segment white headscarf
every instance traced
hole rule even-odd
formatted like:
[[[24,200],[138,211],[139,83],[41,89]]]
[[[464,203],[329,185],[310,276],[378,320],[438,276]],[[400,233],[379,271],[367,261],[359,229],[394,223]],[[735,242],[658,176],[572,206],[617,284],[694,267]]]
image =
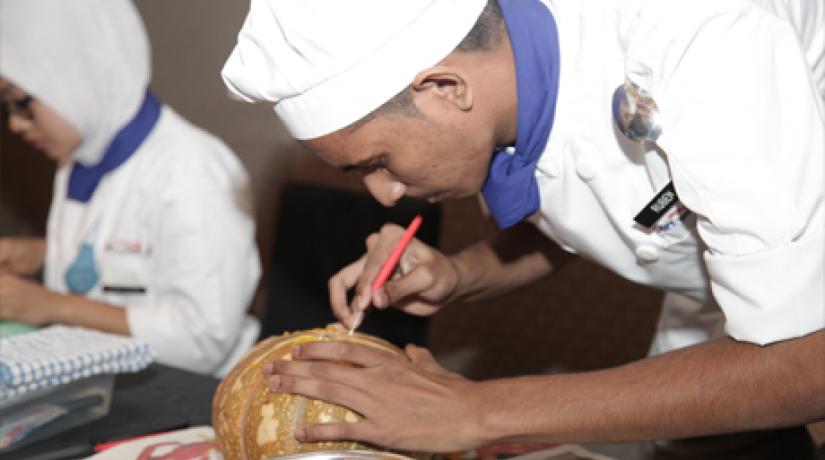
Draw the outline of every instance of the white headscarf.
[[[114,135],[136,114],[143,100],[150,77],[150,46],[140,17],[130,0],[0,0],[0,75],[54,110],[78,130],[83,142],[73,153],[75,160],[89,166],[97,164]]]

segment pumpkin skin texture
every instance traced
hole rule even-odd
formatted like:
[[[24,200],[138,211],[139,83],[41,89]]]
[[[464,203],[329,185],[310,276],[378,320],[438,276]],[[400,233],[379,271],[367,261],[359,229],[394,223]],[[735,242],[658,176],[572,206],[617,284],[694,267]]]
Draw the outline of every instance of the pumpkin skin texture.
[[[300,443],[294,437],[294,430],[301,424],[338,422],[342,421],[355,422],[361,419],[360,415],[344,407],[298,395],[272,391],[268,386],[268,380],[261,367],[273,361],[292,359],[290,352],[295,346],[305,343],[319,341],[344,341],[357,343],[388,351],[395,354],[403,354],[400,350],[382,339],[359,333],[349,334],[347,330],[338,325],[331,325],[324,329],[314,329],[270,337],[258,343],[242,358],[220,384],[214,396],[212,408],[212,421],[218,445],[226,460],[265,460],[276,456],[297,453],[348,449],[372,450],[372,448],[353,442],[334,442]]]

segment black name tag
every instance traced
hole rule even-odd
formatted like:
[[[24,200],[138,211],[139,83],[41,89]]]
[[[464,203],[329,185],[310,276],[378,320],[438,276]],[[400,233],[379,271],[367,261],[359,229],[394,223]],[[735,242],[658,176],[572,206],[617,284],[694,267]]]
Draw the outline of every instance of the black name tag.
[[[634,221],[647,228],[651,227],[676,204],[679,200],[671,180],[634,218]]]
[[[103,290],[104,293],[127,294],[143,294],[146,292],[146,288],[142,286],[104,285]]]

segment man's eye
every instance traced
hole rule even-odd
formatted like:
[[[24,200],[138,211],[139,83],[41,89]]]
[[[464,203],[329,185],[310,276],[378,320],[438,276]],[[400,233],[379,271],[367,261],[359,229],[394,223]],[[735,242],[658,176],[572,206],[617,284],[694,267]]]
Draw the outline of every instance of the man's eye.
[[[386,161],[383,159],[379,159],[365,166],[362,171],[366,174],[370,174],[380,169],[386,169]]]

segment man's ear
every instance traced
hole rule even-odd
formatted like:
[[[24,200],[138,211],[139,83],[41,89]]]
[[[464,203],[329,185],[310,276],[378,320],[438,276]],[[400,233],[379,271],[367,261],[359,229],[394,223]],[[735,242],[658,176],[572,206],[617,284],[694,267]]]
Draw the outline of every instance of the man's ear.
[[[463,111],[469,111],[473,106],[473,93],[467,78],[464,73],[454,67],[444,66],[439,66],[427,69],[418,73],[415,78],[412,84],[413,91],[422,95],[427,94],[431,95],[453,104]]]

